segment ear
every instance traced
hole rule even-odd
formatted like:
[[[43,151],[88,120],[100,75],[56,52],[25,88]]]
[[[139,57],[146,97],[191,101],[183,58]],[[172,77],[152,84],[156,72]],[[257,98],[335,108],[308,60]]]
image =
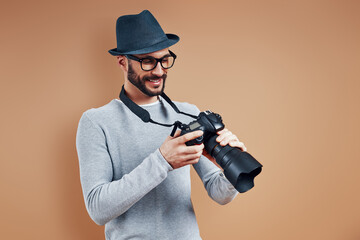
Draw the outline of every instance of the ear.
[[[119,55],[118,57],[117,55],[117,60],[120,67],[124,72],[127,72],[128,70],[128,62],[127,58],[123,55]]]

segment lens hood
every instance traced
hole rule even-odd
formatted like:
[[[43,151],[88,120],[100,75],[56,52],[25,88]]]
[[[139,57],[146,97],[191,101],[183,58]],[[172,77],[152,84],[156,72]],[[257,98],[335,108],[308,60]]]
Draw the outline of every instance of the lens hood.
[[[230,182],[240,193],[244,193],[254,187],[254,178],[260,173],[262,169],[262,165],[250,154],[241,150],[241,149],[236,147],[232,147],[228,145],[222,146],[216,141],[217,135],[213,135],[205,144],[205,149],[211,156],[215,158],[216,162],[223,168],[225,176]]]

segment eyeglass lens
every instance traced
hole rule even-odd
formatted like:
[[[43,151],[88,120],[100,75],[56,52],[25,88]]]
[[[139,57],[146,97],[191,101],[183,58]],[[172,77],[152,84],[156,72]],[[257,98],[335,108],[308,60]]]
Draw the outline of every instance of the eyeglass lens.
[[[153,58],[144,58],[141,63],[142,65],[143,70],[151,70],[155,68],[157,64],[157,60]],[[174,57],[170,56],[162,58],[160,62],[161,66],[165,69],[171,68],[173,66],[174,62]]]

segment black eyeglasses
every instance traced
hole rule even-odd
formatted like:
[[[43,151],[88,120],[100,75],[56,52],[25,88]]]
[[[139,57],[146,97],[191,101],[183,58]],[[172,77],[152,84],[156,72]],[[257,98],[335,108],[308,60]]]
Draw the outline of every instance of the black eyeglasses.
[[[176,57],[176,56],[173,52],[169,50],[169,54],[168,54],[161,58],[155,58],[150,56],[143,58],[138,58],[132,55],[126,55],[127,58],[133,60],[140,62],[141,68],[142,70],[146,71],[150,71],[156,68],[156,67],[159,61],[160,63],[162,68],[167,69],[171,68],[174,64]]]

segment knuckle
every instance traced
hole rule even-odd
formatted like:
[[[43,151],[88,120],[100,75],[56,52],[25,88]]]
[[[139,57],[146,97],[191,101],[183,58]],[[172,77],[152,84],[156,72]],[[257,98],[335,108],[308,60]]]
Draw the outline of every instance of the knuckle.
[[[187,148],[188,147],[184,145],[180,145],[182,146],[179,146],[179,153],[181,154],[185,152],[186,152]]]
[[[196,149],[195,148],[191,148],[189,151],[190,154],[196,153]]]
[[[203,151],[202,150],[202,149],[198,147],[197,146],[194,150],[196,151],[194,153],[196,154]]]

